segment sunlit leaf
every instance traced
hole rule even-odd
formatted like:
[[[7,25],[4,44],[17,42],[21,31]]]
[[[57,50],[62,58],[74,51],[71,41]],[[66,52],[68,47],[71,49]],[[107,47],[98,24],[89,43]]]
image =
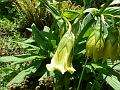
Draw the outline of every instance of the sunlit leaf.
[[[34,61],[36,62],[32,63],[32,65],[28,68],[24,70],[23,70],[10,81],[7,85],[8,86],[15,83],[19,84],[23,82],[26,76],[29,76],[36,72],[40,65],[42,61]]]
[[[30,47],[36,49],[36,50],[40,50],[41,49],[37,46],[30,44],[29,45],[30,41],[29,42],[27,41],[23,42],[16,42],[20,45],[22,46],[20,47],[26,48]]]
[[[52,15],[57,19],[61,18],[60,17],[60,13],[59,13],[57,9],[56,11],[56,8],[48,3],[48,0],[39,0],[47,9],[50,13],[51,12]]]
[[[22,42],[25,43],[31,43],[36,41],[31,38],[28,39]]]
[[[30,56],[25,58],[21,58],[13,56],[5,56],[0,58],[0,62],[8,62],[21,63],[28,61],[30,61],[36,58],[46,58],[42,56]]]
[[[0,62],[13,62],[21,60],[22,59],[12,56],[4,56],[6,57],[1,57],[0,60]]]
[[[36,58],[42,59],[46,59],[45,58],[44,56],[31,56],[24,59],[19,60],[21,61],[16,61],[11,64],[14,64],[21,63],[29,61],[31,61]]]
[[[109,7],[105,9],[103,13],[105,15],[113,16],[111,15],[113,15],[120,18],[120,7]]]
[[[98,9],[96,8],[89,8],[85,10],[84,9],[84,13],[92,13],[90,14],[95,15],[98,11]]]
[[[120,0],[113,0],[113,1],[110,5],[120,4]]]
[[[83,36],[88,29],[93,23],[95,21],[92,15],[90,13],[87,15],[86,16],[83,20],[81,27],[81,30],[79,35],[78,40],[81,40]]]
[[[74,20],[76,18],[78,18],[76,17],[80,14],[79,13],[71,10],[72,11],[68,10],[70,11],[67,10],[63,12],[63,16],[64,16],[70,21]]]
[[[113,90],[120,90],[120,82],[117,77],[112,75],[113,76],[107,76],[106,80],[109,85],[115,89]]]

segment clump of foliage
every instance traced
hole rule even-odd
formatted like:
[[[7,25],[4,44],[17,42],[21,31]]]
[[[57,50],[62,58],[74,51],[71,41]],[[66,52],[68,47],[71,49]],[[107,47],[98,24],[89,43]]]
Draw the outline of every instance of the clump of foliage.
[[[3,56],[8,55],[19,54],[20,46],[13,41],[16,41],[21,39],[20,33],[17,29],[18,26],[16,22],[14,21],[10,21],[9,19],[5,18],[4,18],[0,20],[0,41],[1,39],[0,46],[0,56],[1,56],[5,55]],[[14,52],[15,50],[16,52],[17,53]],[[17,49],[18,47],[18,51]]]
[[[0,19],[5,18],[6,18],[12,21],[14,20],[15,14],[17,17],[16,13],[17,15],[16,8],[15,10],[13,3],[12,5],[12,0],[0,0]]]
[[[51,17],[50,13],[47,12],[45,8],[43,8],[43,7],[38,0],[17,0],[15,1],[14,2],[15,6],[16,5],[18,11],[24,16],[25,16],[25,18],[24,27],[28,27],[27,28],[31,26],[32,22],[33,24],[34,22],[39,29],[43,29],[44,25],[50,26],[52,22],[52,15]]]
[[[0,57],[5,56],[9,56],[21,54],[26,53],[25,49],[22,47],[17,43],[14,41],[20,41],[24,39],[20,36],[20,31],[18,29],[19,26],[21,21],[20,20],[20,15],[18,18],[18,14],[15,7],[14,8],[13,4],[11,0],[1,0],[0,3]],[[25,63],[20,65],[11,66],[11,63],[1,63],[0,61],[0,90],[4,90],[6,89],[6,85],[16,74],[20,72],[23,67],[24,69]]]
[[[120,11],[120,7],[110,6],[113,0],[107,0],[101,7],[97,8],[89,8],[88,5],[89,1],[85,0],[82,6],[78,5],[74,5],[69,1],[58,0],[54,1],[44,0],[39,0],[40,6],[43,6],[38,8],[44,8],[47,12],[51,13],[53,21],[50,26],[46,26],[40,31],[34,22],[28,30],[32,32],[32,37],[27,40],[20,42],[16,42],[23,47],[29,52],[25,54],[11,56],[1,57],[0,62],[5,63],[10,63],[13,65],[18,65],[27,62],[31,62],[26,67],[21,70],[6,86],[11,88],[15,87],[15,90],[19,86],[25,86],[21,83],[23,83],[27,76],[32,77],[36,77],[41,78],[38,80],[44,81],[42,77],[53,77],[53,81],[55,90],[70,90],[68,89],[77,90],[98,90],[105,89],[105,86],[110,87],[106,85],[107,82],[113,89],[118,90],[120,89],[119,74],[119,69],[120,65],[119,60],[119,52],[120,54],[119,45],[120,40],[119,29]],[[38,86],[33,87],[39,89],[48,85],[42,84],[37,81],[36,82]],[[73,9],[72,7],[77,8],[78,9]],[[32,87],[28,87],[29,90]]]

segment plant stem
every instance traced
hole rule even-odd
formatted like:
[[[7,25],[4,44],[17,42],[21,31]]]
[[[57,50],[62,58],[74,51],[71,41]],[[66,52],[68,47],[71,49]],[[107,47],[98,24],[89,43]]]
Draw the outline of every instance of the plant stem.
[[[77,90],[80,90],[80,86],[82,79],[84,72],[88,59],[87,57],[86,60],[81,74],[78,85]]]
[[[107,1],[104,5],[100,10],[99,14],[103,14],[102,13],[110,4],[111,2],[112,4],[113,0],[107,0]]]
[[[71,33],[72,28],[71,24],[67,18],[63,16],[62,18],[63,18],[68,25],[69,27],[68,29]]]

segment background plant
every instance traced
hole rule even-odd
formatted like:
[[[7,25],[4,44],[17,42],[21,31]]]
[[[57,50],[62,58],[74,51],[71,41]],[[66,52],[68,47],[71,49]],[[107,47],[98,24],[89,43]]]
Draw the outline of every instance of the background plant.
[[[51,16],[45,9],[44,7],[43,9],[43,7],[38,0],[31,0],[33,1],[27,0],[18,0],[14,1],[14,2],[16,6],[18,11],[25,16],[25,20],[24,25],[25,23],[24,27],[27,28],[25,27],[30,27],[32,23],[35,23],[38,28],[41,29],[46,25],[49,26],[50,25],[52,21],[52,17]]]
[[[18,14],[16,9],[13,4],[11,0],[1,0],[0,3],[0,57],[5,56],[10,56],[18,54],[22,54],[26,52],[25,49],[21,47],[21,46],[14,42],[15,41],[20,41],[24,39],[20,34],[20,31],[18,29],[20,25],[21,22],[20,17],[21,17],[20,14]],[[23,69],[26,64],[14,66],[10,66],[12,65],[9,63],[1,63],[0,61],[0,88],[1,90],[5,90],[6,88],[7,83],[18,73]]]

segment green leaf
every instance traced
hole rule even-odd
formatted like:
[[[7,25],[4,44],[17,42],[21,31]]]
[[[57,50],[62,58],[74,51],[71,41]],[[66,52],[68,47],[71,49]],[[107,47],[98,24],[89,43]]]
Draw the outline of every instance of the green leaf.
[[[91,28],[91,26],[95,20],[91,14],[90,13],[87,15],[86,16],[83,20],[81,27],[81,30],[78,37],[78,41],[82,40],[82,38],[85,33],[88,29],[90,26]]]
[[[0,62],[13,62],[21,60],[21,58],[19,58],[12,56],[3,56],[5,57],[0,57]]]
[[[96,8],[89,8],[83,11],[85,12],[82,13],[90,13],[94,16],[96,16],[94,15],[98,13],[98,9]]]
[[[87,37],[91,36],[90,35],[94,30],[93,26],[92,28],[91,26],[85,33],[83,37],[83,38]]]
[[[31,61],[36,58],[42,59],[46,58],[43,56],[32,56],[25,58],[18,61],[18,60],[12,63],[12,64],[16,64],[21,63],[28,61]]]
[[[8,90],[7,87],[0,87],[0,90]]]
[[[13,69],[9,67],[4,67],[6,68],[2,68],[1,73],[2,71],[2,77],[4,77],[4,76],[9,74],[13,72]]]
[[[83,0],[85,8],[86,7],[88,7],[90,2],[89,0]]]
[[[76,45],[75,46],[74,52],[75,56],[73,56],[77,59],[81,58],[81,56],[85,55],[86,51],[85,52],[86,41],[82,41],[80,42]]]
[[[75,11],[71,10],[65,10],[63,13],[64,18],[65,17],[70,21],[71,21],[78,17],[79,13]]]
[[[34,75],[35,76],[37,76],[42,77],[45,73],[47,71],[46,64],[50,63],[51,58],[48,58],[44,59],[38,69]]]
[[[104,7],[101,7],[99,11],[99,15],[101,15],[106,8],[114,1],[112,0],[107,0],[107,2],[102,6]]]
[[[26,61],[30,61],[36,58],[46,58],[43,56],[30,56],[25,58],[21,58],[13,56],[4,56],[6,57],[1,57],[0,60],[0,62],[13,62],[13,64],[26,62]]]
[[[49,27],[45,26],[44,27],[43,31],[49,33],[50,29]]]
[[[81,23],[79,19],[80,18],[76,18],[73,23],[72,28],[72,30],[75,34],[75,38],[77,38],[80,32],[81,27],[80,29]]]
[[[97,64],[92,63],[94,64],[91,65],[95,68],[93,69],[101,68],[102,70],[103,67]]]
[[[56,8],[50,4],[49,4],[48,0],[39,0],[42,4],[43,5],[47,8],[47,10],[56,18],[54,19],[59,19],[60,18],[60,14]]]
[[[105,9],[103,13],[104,15],[115,16],[119,17],[120,19],[120,7],[109,7]]]
[[[29,31],[32,32],[32,29],[30,28],[25,28]]]
[[[51,41],[53,48],[56,48],[57,47],[56,42],[56,40],[51,40]]]
[[[0,0],[0,2],[8,2],[8,0]]]
[[[94,84],[95,85],[93,85],[91,90],[101,90],[101,84],[96,80]]]
[[[113,1],[110,5],[120,4],[120,0],[113,0]]]
[[[111,75],[113,76],[107,76],[106,80],[109,85],[115,89],[113,90],[120,90],[120,80],[119,82],[118,77]]]
[[[117,60],[117,63],[113,64],[110,59],[108,60],[107,61],[107,65],[114,69],[118,71],[120,71],[120,60]]]
[[[10,81],[7,85],[8,86],[15,83],[19,84],[23,82],[26,76],[29,76],[35,73],[41,64],[42,60],[41,61],[37,60],[36,61],[32,63],[30,67],[24,70],[23,70]]]
[[[47,38],[43,35],[42,31],[39,31],[35,24],[32,24],[31,29],[32,27],[32,32],[33,38],[37,44],[41,49],[45,50],[45,49],[47,46],[47,42],[48,42]]]
[[[28,39],[22,42],[26,43],[29,43],[36,42],[31,38]]]
[[[30,44],[29,43],[31,42],[27,43],[26,44],[27,41],[23,42],[16,42],[19,44],[24,48],[26,48],[30,47],[37,50],[40,50],[40,48],[34,45]]]
[[[32,54],[21,54],[19,55],[15,55],[15,57],[22,58],[26,58],[32,56]]]

